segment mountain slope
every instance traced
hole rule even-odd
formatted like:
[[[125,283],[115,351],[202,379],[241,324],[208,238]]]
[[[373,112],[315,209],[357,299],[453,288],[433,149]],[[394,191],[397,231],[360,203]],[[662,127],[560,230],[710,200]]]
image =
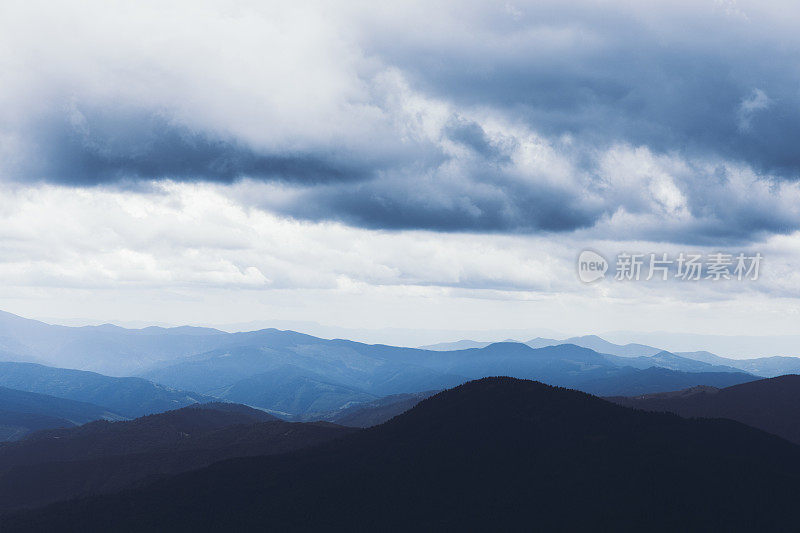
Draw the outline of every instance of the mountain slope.
[[[212,399],[185,391],[171,389],[140,378],[116,378],[90,372],[50,367],[31,363],[0,362],[0,386],[83,402],[95,403],[126,417],[134,417],[179,408],[201,401],[208,401]]]
[[[800,493],[800,447],[735,422],[722,420],[686,420],[673,415],[631,410],[582,393],[506,378],[492,378],[469,383],[425,400],[410,411],[382,425],[303,452],[288,455],[227,461],[123,494],[66,503],[3,520],[4,531],[46,530],[57,526],[66,531],[109,529],[117,531],[205,531],[270,529],[281,530],[520,530],[609,530],[794,529],[796,501]]]
[[[117,491],[134,484],[201,467],[225,458],[281,453],[317,444],[348,433],[353,430],[329,424],[300,424],[281,421],[266,413],[236,404],[213,403],[196,405],[127,422],[95,422],[76,428],[45,431],[33,434],[25,440],[0,446],[0,511],[36,506],[73,497]]]
[[[595,335],[587,335],[585,336],[573,337],[559,342],[567,344],[573,344],[594,350],[600,353],[608,354],[623,357],[628,357],[653,356],[663,350],[642,344],[631,343],[624,345],[620,345],[612,343]]]
[[[488,342],[474,341],[472,340],[464,339],[459,341],[438,343],[431,345],[420,346],[418,349],[436,351],[450,351],[485,347],[492,343]]]
[[[757,380],[757,377],[749,374],[729,372],[701,372],[695,373],[676,371],[663,368],[652,367],[647,369],[641,370],[630,368],[622,368],[618,374],[602,378],[589,380],[580,384],[578,388],[583,391],[600,396],[628,396],[673,391],[703,385],[717,387],[725,387]]]
[[[714,364],[674,354],[666,351],[663,351],[651,356],[635,357],[622,357],[610,355],[605,355],[606,359],[619,366],[630,366],[635,368],[644,369],[652,367],[656,367],[685,372],[743,372],[740,369],[727,365]]]
[[[675,413],[685,417],[715,417],[732,419],[782,437],[800,445],[800,375],[787,375],[774,378],[754,381],[721,389],[709,387],[700,387],[671,393],[653,394],[631,398],[617,397],[608,399],[618,404],[650,411],[663,411]]]
[[[365,428],[381,424],[409,410],[423,400],[438,392],[436,391],[394,395],[355,405],[326,415],[323,419],[344,426]]]
[[[736,368],[743,371],[756,375],[764,377],[774,377],[787,374],[800,374],[800,358],[780,356],[749,359],[732,359],[721,357],[706,351],[698,351],[694,352],[676,352],[679,356],[716,365],[723,365]]]
[[[142,375],[148,379],[174,387],[190,389],[214,395],[242,380],[249,380],[254,376],[283,371],[289,368],[312,379],[360,391],[375,396],[444,388],[466,381],[464,377],[432,368],[427,364],[437,352],[378,345],[371,345],[341,340],[330,341],[290,332],[267,330],[250,334],[240,334],[240,339],[244,344],[185,358],[171,365],[165,365]]]
[[[104,372],[111,375],[128,375],[141,371],[155,363],[181,356],[214,349],[227,339],[229,334],[209,328],[193,328],[189,327],[128,329],[108,324],[99,326],[71,327],[47,324],[0,311],[0,348],[8,352],[2,359],[9,361],[36,361],[46,365]]]
[[[197,390],[234,401],[262,407],[294,416],[304,417],[389,395],[420,392],[446,388],[468,380],[498,375],[537,380],[552,384],[608,395],[635,394],[672,390],[700,384],[722,386],[740,383],[755,378],[739,372],[730,371],[728,376],[721,377],[712,372],[694,374],[637,370],[622,365],[627,361],[645,366],[681,362],[688,367],[717,370],[713,366],[667,354],[644,360],[603,355],[587,348],[566,344],[535,349],[521,343],[510,342],[494,343],[483,348],[439,352],[351,342],[342,340],[326,341],[288,332],[264,331],[251,336],[269,336],[270,347],[244,346],[215,351],[187,358],[181,362],[145,374],[148,378],[171,386]]]
[[[0,441],[19,440],[32,431],[50,428],[63,427],[69,427],[100,419],[119,419],[124,418],[103,407],[87,403],[68,400],[51,396],[0,387]]]
[[[343,409],[352,404],[375,400],[375,396],[353,388],[327,382],[323,376],[297,368],[291,365],[284,365],[269,372],[256,375],[239,381],[221,391],[215,391],[215,395],[228,401],[236,402],[307,419],[331,411]]]

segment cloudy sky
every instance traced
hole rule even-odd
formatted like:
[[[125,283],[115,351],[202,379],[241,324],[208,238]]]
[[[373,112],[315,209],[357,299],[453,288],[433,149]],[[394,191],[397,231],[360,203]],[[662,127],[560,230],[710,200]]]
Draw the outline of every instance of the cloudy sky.
[[[766,334],[794,333],[800,310],[800,70],[800,12],[789,2],[724,1],[422,2],[43,2],[6,0],[0,10],[0,308],[31,317],[153,323],[228,324],[264,320],[311,321],[350,328],[501,329],[557,330],[568,334],[620,330]],[[589,247],[613,261],[619,253],[760,253],[764,257],[758,281],[613,281],[584,284],[577,277],[577,254]]]

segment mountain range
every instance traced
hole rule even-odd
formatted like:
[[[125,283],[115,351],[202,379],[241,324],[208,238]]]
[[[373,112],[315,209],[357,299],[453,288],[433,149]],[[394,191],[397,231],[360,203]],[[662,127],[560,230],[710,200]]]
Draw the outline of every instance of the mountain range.
[[[637,343],[615,344],[595,335],[586,335],[559,340],[538,337],[522,343],[535,348],[571,344],[587,348],[606,355],[639,360],[641,362],[629,361],[628,365],[643,368],[649,367],[641,365],[657,366],[684,371],[694,371],[691,366],[697,363],[704,363],[717,367],[715,370],[705,369],[709,371],[742,371],[764,377],[771,377],[791,373],[800,373],[800,357],[777,356],[742,359],[734,359],[719,356],[707,351],[685,351],[671,352],[655,347]],[[483,348],[493,343],[466,340],[424,346],[420,348],[435,351],[451,351],[469,348]],[[672,356],[664,361],[664,354]],[[505,342],[519,342],[511,340]],[[674,359],[679,356],[681,360]]]
[[[545,530],[758,530],[793,530],[796,526],[796,502],[800,492],[800,446],[735,421],[718,419],[685,419],[672,414],[634,410],[579,392],[513,378],[485,378],[436,394],[387,423],[288,454],[233,459],[152,482],[121,493],[96,496],[2,517],[2,531],[91,531],[102,530],[127,531],[238,531],[268,528],[279,530],[513,530],[534,528]]]
[[[369,404],[390,414],[394,402],[383,398],[418,394],[450,388],[470,380],[499,375],[535,380],[605,396],[636,395],[671,391],[702,385],[722,388],[757,379],[758,375],[739,369],[745,365],[767,374],[782,364],[790,369],[796,358],[768,358],[742,362],[725,359],[706,352],[677,354],[638,344],[616,345],[593,335],[568,339],[586,346],[537,337],[527,343],[503,342],[456,350],[440,351],[367,344],[339,339],[323,339],[295,332],[271,329],[231,334],[208,328],[183,327],[130,330],[111,325],[73,328],[46,324],[7,314],[0,314],[0,358],[13,356],[9,350],[15,349],[32,359],[111,369],[114,376],[29,362],[0,362],[0,386],[92,404],[125,419],[215,400],[252,405],[289,421],[340,421]],[[56,412],[39,412],[40,416],[51,416],[26,422],[7,420],[6,438],[17,438],[29,430],[65,425]],[[370,424],[369,417],[353,424]]]
[[[378,345],[369,345],[343,340],[325,340],[291,332],[265,331],[252,335],[269,344],[240,346],[192,356],[143,374],[148,380],[179,389],[197,390],[203,394],[258,407],[288,418],[309,419],[336,419],[331,412],[374,401],[385,396],[445,389],[473,379],[497,375],[531,379],[607,395],[636,394],[674,390],[700,384],[725,386],[752,380],[757,377],[733,369],[685,359],[671,354],[660,353],[648,358],[619,358],[574,345],[557,345],[535,349],[520,343],[495,343],[482,348],[438,352]],[[664,365],[680,368],[682,361],[692,372],[661,368],[658,372],[651,371],[650,367]]]

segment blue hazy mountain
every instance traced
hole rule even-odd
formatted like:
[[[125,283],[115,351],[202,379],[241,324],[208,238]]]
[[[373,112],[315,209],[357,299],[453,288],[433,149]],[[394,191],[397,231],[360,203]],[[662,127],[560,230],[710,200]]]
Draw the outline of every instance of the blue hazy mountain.
[[[786,531],[797,529],[796,505],[800,480],[800,446],[728,419],[684,419],[669,413],[653,413],[626,408],[582,393],[509,378],[491,378],[469,383],[428,398],[409,411],[380,426],[350,434],[318,447],[282,456],[244,458],[217,464],[114,495],[72,501],[2,519],[3,531],[48,531],[63,528],[72,531],[153,531],[248,531],[260,529],[318,531],[455,531],[460,530],[501,531],[537,530],[548,531],[634,531],[663,530]]]
[[[273,370],[240,380],[222,390],[213,391],[215,396],[225,400],[259,407],[284,416],[317,419],[330,412],[336,412],[354,405],[378,400],[376,396],[355,388],[329,382],[325,377],[290,365],[284,365]]]
[[[465,339],[457,341],[439,343],[421,346],[419,348],[424,350],[439,351],[450,351],[477,348],[482,348],[488,346],[492,342],[484,342]]]
[[[523,342],[533,348],[540,348],[565,344],[571,344],[591,349],[600,353],[624,357],[636,357],[651,356],[663,351],[655,347],[634,343],[622,345],[612,343],[594,335],[572,337],[562,340],[539,337]],[[483,348],[493,343],[468,340],[441,343],[420,347],[435,351],[448,351],[472,348]]]
[[[630,357],[651,356],[663,351],[654,347],[641,344],[631,343],[623,345],[615,344],[605,340],[598,336],[594,335],[585,335],[587,336],[573,337],[561,342],[574,344],[591,349],[600,353],[608,354],[623,357]]]
[[[0,311],[0,358],[7,361],[39,362],[51,366],[91,370],[111,375],[129,375],[139,372],[157,362],[192,353],[198,353],[216,348],[228,334],[213,329],[185,327],[171,328],[150,327],[141,329],[127,329],[109,324],[98,326],[72,327],[52,325]]]
[[[795,374],[800,373],[800,358],[794,357],[777,356],[761,358],[738,360],[731,360],[730,364],[747,372],[766,377],[773,377],[785,374]]]
[[[251,332],[228,333],[210,328],[189,327],[128,329],[108,324],[99,326],[71,327],[47,324],[0,311],[0,360],[34,362],[56,367],[89,370],[112,376],[125,376],[145,374],[152,370],[175,364],[186,358],[221,350],[226,351],[247,347],[281,349],[290,344],[318,345],[322,339],[299,333],[270,329]],[[674,354],[682,357],[720,366],[727,366],[766,377],[800,371],[800,357],[774,357],[740,360],[729,359],[699,351]],[[539,338],[526,341],[530,347],[541,348],[564,344],[572,344],[610,355],[633,358],[654,356],[663,350],[643,344],[614,344],[592,334],[563,340]],[[483,348],[492,344],[478,341],[462,341],[443,345],[435,345],[424,351],[460,351],[466,348]],[[329,341],[326,349],[348,341]],[[351,343],[350,349],[359,352],[358,343]],[[687,371],[688,367],[678,368],[668,363],[666,367]],[[442,388],[436,384],[432,384],[431,389]]]
[[[180,408],[197,402],[210,401],[212,398],[185,391],[172,389],[137,377],[115,378],[91,372],[50,367],[31,363],[0,362],[0,386],[18,390],[48,395],[102,406],[108,410],[126,417],[135,417]]]
[[[583,391],[600,396],[630,396],[679,390],[699,386],[725,387],[755,381],[758,377],[750,374],[730,372],[684,372],[655,367],[644,369],[635,369],[631,367],[623,367],[617,374],[601,378],[585,380],[577,388]]]
[[[532,348],[540,348],[565,344],[571,344],[591,349],[597,352],[614,356],[639,360],[628,363],[637,368],[646,368],[653,366],[688,372],[709,371],[742,371],[764,377],[771,377],[792,373],[800,373],[800,358],[780,356],[743,359],[734,359],[719,356],[707,351],[671,352],[643,344],[631,343],[622,345],[613,343],[594,335],[587,335],[560,340],[540,337],[524,342]],[[468,348],[484,348],[492,343],[486,342],[464,340],[454,342],[434,344],[422,348],[434,351],[450,351]],[[717,367],[713,369],[694,365],[690,361],[702,362]],[[682,357],[683,361],[677,360],[675,356]],[[664,354],[671,354],[672,357],[665,357]],[[642,359],[650,356],[650,360]],[[623,365],[622,361],[616,363]]]
[[[467,378],[425,366],[435,352],[378,345],[372,345],[340,340],[327,340],[291,332],[266,330],[242,335],[239,337],[250,344],[214,351],[182,359],[178,362],[143,374],[146,378],[172,387],[189,388],[210,394],[216,394],[242,380],[292,367],[294,377],[303,374],[310,378],[351,388],[376,396],[445,388],[463,382]]]
[[[720,372],[715,366],[667,354],[658,354],[648,363],[648,358],[617,358],[574,345],[564,344],[535,349],[521,343],[510,342],[494,343],[483,348],[449,351],[436,351],[365,344],[341,340],[326,340],[290,332],[266,330],[245,335],[248,345],[222,349],[190,357],[144,374],[147,379],[172,387],[199,391],[205,394],[270,410],[288,418],[313,418],[332,419],[329,412],[345,409],[374,401],[383,396],[443,389],[474,379],[498,375],[537,380],[552,384],[607,394],[624,394],[631,390],[647,392],[674,390],[698,384],[725,386],[757,378],[731,369]],[[646,372],[650,366],[679,362],[696,369],[693,374],[666,369],[662,372]],[[626,364],[627,360],[640,365],[641,370]]]
[[[635,368],[644,369],[652,367],[663,368],[685,372],[737,372],[742,373],[741,369],[726,365],[714,364],[685,357],[668,352],[663,351],[651,356],[635,357],[622,357],[610,355],[605,355],[606,359],[619,366],[630,366]]]
[[[34,431],[51,428],[69,427],[100,419],[117,420],[125,418],[103,407],[85,402],[80,402],[52,396],[0,387],[0,441],[19,440]]]

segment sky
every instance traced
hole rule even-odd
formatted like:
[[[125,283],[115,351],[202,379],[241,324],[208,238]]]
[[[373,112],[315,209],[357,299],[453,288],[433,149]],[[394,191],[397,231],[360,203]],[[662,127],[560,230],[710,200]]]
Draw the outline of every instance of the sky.
[[[520,330],[568,335],[616,330],[762,335],[795,334],[800,307],[800,55],[800,11],[789,2],[721,1],[427,2],[46,2],[5,0],[0,8],[0,309],[50,321],[223,325],[309,322],[362,330],[402,329],[410,344],[453,339],[463,332]],[[762,255],[757,279],[681,280],[674,262],[666,279],[615,280],[617,259],[625,253],[649,255]],[[577,259],[584,249],[598,253],[610,263],[605,278],[589,283],[579,280]]]

